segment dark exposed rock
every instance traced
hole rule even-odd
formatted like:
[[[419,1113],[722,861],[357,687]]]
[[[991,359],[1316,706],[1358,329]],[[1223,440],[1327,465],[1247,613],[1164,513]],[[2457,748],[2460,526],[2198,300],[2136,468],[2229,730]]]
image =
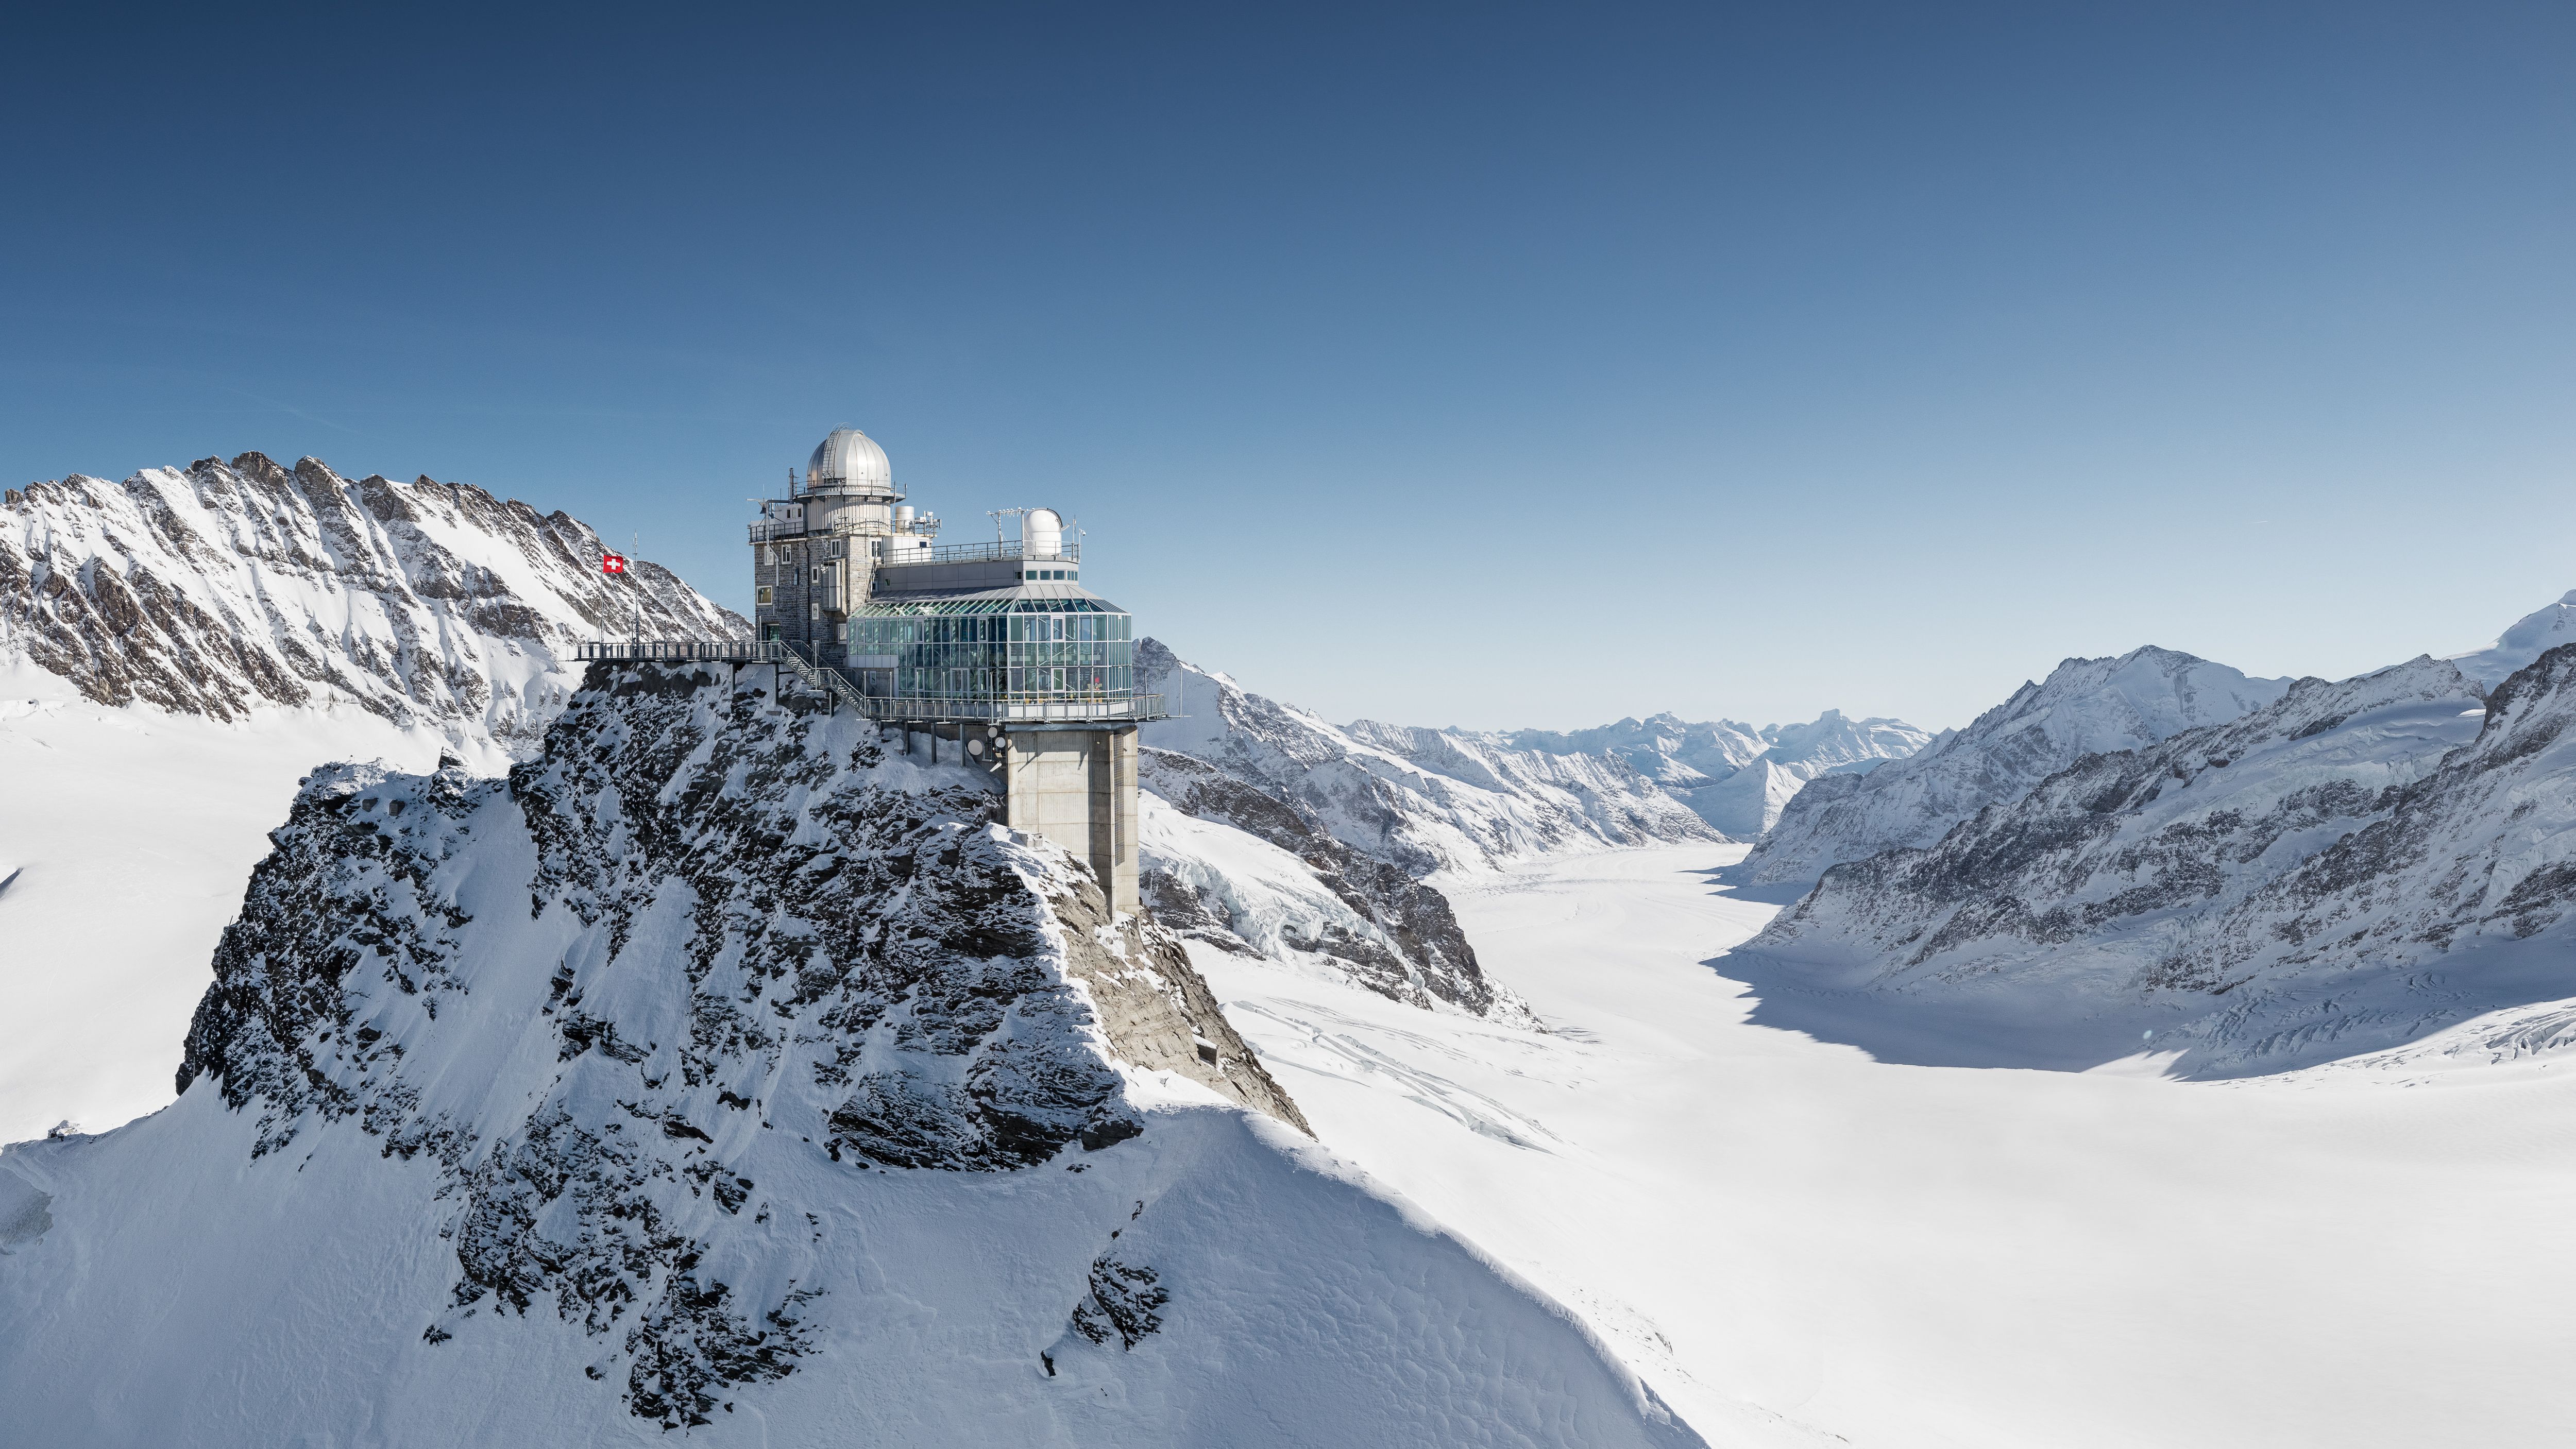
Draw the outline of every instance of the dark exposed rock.
[[[1153,1267],[1128,1263],[1114,1250],[1094,1260],[1088,1279],[1089,1294],[1071,1311],[1071,1328],[1094,1345],[1105,1345],[1113,1336],[1128,1351],[1161,1328],[1163,1322],[1157,1311],[1169,1302],[1170,1295]]]
[[[727,1162],[740,1131],[766,1132],[788,1112],[811,1151],[843,1168],[1011,1172],[1071,1150],[1108,1151],[1148,1130],[1098,1039],[1129,1064],[1181,1074],[1303,1129],[1297,1110],[1231,1028],[1171,937],[1139,919],[1112,920],[1092,879],[1059,851],[1020,843],[992,823],[998,798],[980,775],[892,762],[863,721],[780,709],[768,669],[595,667],[534,758],[499,781],[335,765],[312,775],[254,877],[189,1033],[178,1085],[209,1085],[258,1124],[254,1156],[281,1152],[322,1122],[353,1122],[392,1156],[437,1164],[458,1272],[424,1344],[468,1334],[478,1312],[543,1315],[618,1344],[633,1413],[671,1428],[706,1422],[724,1386],[784,1376],[808,1348],[793,1289],[753,1302],[707,1267],[730,1236],[774,1215],[760,1185]],[[555,1075],[537,1096],[461,1110],[454,1082],[407,1075],[443,1034],[519,1030]],[[1153,1278],[1111,1268],[1097,1311],[1120,1334],[1152,1331]],[[523,997],[496,962],[539,962]],[[533,1018],[490,1019],[517,999],[536,1001]]]
[[[1188,816],[1230,825],[1300,858],[1332,893],[1379,931],[1374,936],[1332,927],[1301,946],[1338,964],[1356,982],[1392,999],[1423,1006],[1433,997],[1481,1015],[1493,1011],[1501,997],[1485,977],[1446,897],[1393,862],[1378,859],[1335,837],[1300,808],[1194,757],[1156,749],[1140,751],[1139,781]],[[1153,872],[1146,879],[1152,909],[1171,929],[1235,952],[1250,951],[1221,902],[1204,900],[1195,889],[1167,872]]]

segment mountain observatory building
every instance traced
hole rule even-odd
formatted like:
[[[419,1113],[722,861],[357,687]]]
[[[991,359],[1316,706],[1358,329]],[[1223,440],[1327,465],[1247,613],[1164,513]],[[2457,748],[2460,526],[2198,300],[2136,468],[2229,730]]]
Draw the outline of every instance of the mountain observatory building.
[[[1079,532],[1049,508],[997,509],[992,542],[941,543],[941,519],[906,502],[885,450],[859,430],[845,427],[830,432],[783,496],[761,501],[762,515],[750,528],[758,655],[794,665],[835,699],[888,726],[927,733],[934,753],[951,740],[965,761],[983,765],[1002,778],[1010,827],[1047,837],[1090,863],[1116,912],[1137,911],[1137,725],[1162,716],[1159,698],[1135,692],[1133,618],[1082,586]]]

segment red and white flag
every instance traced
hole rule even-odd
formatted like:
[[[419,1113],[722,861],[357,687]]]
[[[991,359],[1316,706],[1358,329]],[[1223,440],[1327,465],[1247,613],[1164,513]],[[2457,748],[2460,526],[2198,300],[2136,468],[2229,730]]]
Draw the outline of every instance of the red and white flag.
[[[627,572],[628,562],[624,556],[611,552],[603,555],[602,570],[605,575],[619,575]]]

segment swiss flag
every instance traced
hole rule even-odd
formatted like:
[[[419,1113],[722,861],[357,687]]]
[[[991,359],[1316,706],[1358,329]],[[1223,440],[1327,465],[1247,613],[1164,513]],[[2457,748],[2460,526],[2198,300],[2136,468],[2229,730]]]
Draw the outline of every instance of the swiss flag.
[[[628,564],[625,557],[612,552],[603,555],[602,570],[605,575],[619,575],[626,572]]]

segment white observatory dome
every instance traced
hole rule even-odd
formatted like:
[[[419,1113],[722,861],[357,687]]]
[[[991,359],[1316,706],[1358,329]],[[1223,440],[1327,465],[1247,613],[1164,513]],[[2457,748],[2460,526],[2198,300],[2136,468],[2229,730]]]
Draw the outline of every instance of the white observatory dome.
[[[833,430],[815,450],[809,463],[808,482],[811,489],[827,491],[895,492],[890,461],[882,447],[857,429],[844,427]]]
[[[1060,515],[1052,509],[1039,508],[1028,511],[1023,528],[1024,557],[1057,558],[1062,556],[1063,523]]]

